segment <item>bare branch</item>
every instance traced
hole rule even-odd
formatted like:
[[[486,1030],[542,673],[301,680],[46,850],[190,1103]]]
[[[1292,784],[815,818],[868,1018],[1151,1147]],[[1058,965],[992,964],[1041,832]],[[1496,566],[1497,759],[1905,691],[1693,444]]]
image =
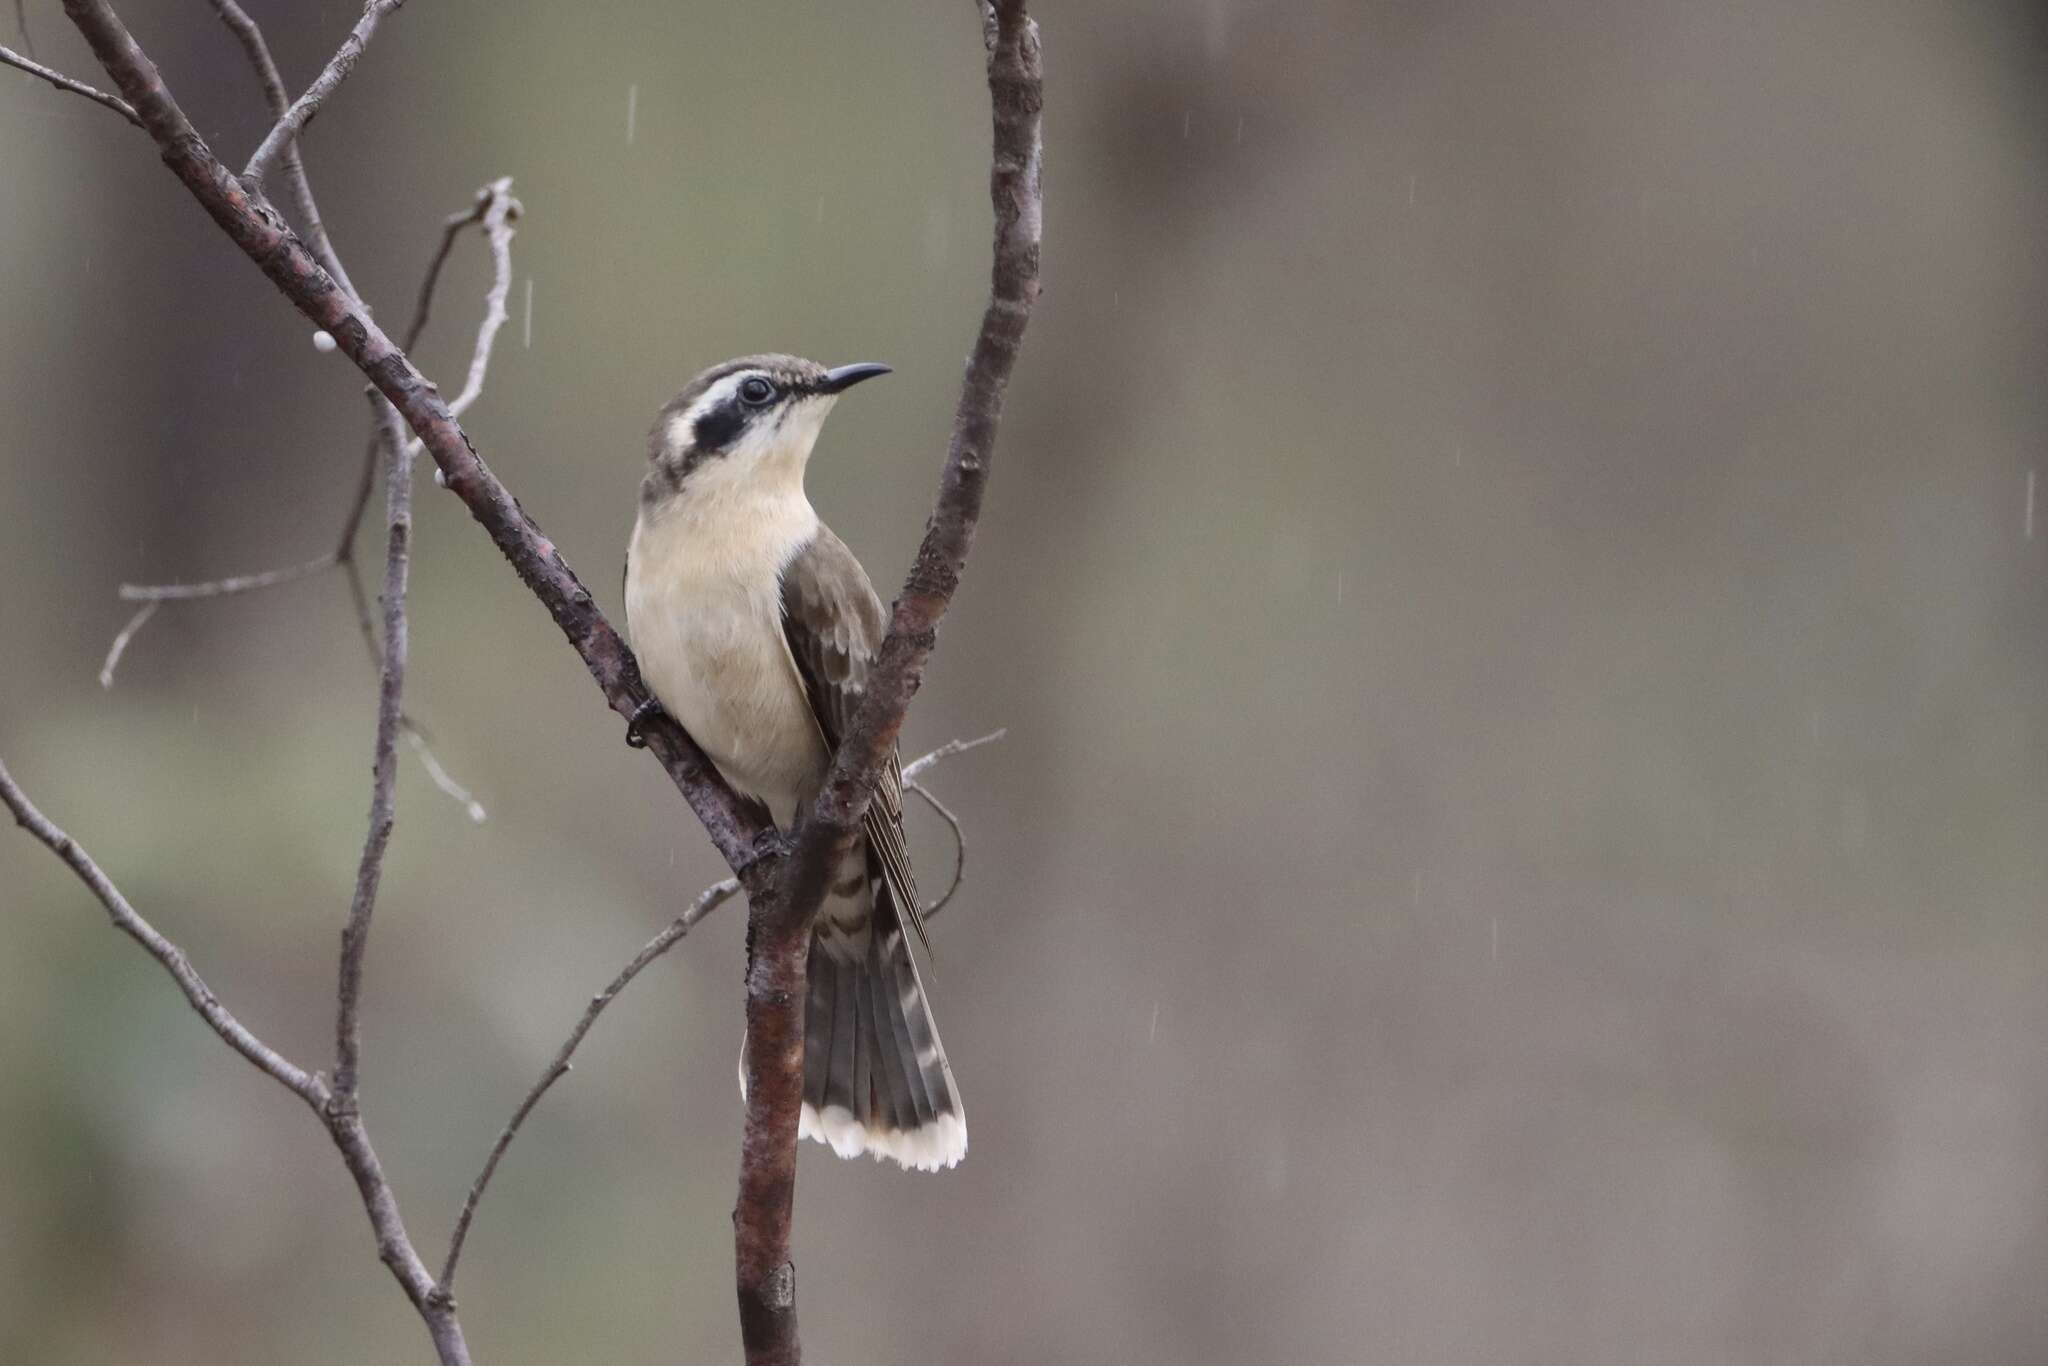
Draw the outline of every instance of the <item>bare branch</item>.
[[[1005,387],[1038,289],[1040,76],[1037,35],[1021,0],[995,0],[988,76],[996,130],[990,182],[997,222],[991,296],[966,374],[935,510],[869,682],[867,698],[837,754],[825,787],[787,840],[757,805],[740,800],[683,732],[664,716],[644,724],[643,734],[749,895],[750,956],[747,991],[749,1095],[735,1230],[742,1332],[750,1362],[795,1362],[798,1354],[789,1232],[801,1070],[805,948],[828,868],[855,836],[874,776],[894,745],[972,541]],[[430,452],[438,469],[556,621],[619,716],[632,718],[649,699],[631,655],[556,549],[479,459],[448,403],[261,199],[260,186],[241,182],[215,159],[106,0],[65,0],[66,10],[155,141],[165,163],[245,254],[366,374]],[[381,1173],[351,1158],[386,1257],[433,1327],[437,1306],[461,1349],[447,1296],[417,1275]],[[355,59],[344,50],[265,140],[250,168],[252,180],[294,135]],[[353,1107],[335,1107],[335,1134],[347,1157]],[[378,12],[397,0],[372,0],[358,29],[365,38]],[[392,1239],[379,1219],[380,1197],[391,1216]]]
[[[966,853],[966,842],[962,821],[932,793],[918,782],[905,778],[903,789],[921,798],[949,827],[955,843],[955,867],[947,889],[933,902],[923,907],[921,911],[922,919],[928,924],[951,900],[963,882]]]
[[[150,604],[132,618],[114,642],[100,676],[103,687],[111,687],[114,670],[133,637],[162,601],[214,597],[273,587],[338,567],[344,572],[358,623],[373,669],[380,667],[381,654],[362,583],[355,566],[355,540],[381,460],[382,437],[374,421],[359,479],[334,551],[298,565],[202,583],[155,585],[120,585],[121,598]],[[422,285],[407,336],[407,346],[415,343],[426,325],[438,279],[462,227],[483,222],[496,209],[506,221],[518,214],[518,202],[508,199],[509,178],[482,188],[471,208],[449,216]],[[463,806],[471,821],[484,823],[486,810],[438,759],[423,729],[408,716],[401,715],[401,732],[438,789]],[[265,86],[282,94],[282,86],[271,83],[275,73],[259,29],[231,0],[214,0],[215,8],[251,49],[251,59],[266,76]],[[493,285],[501,300],[510,283],[509,228],[493,233],[492,248],[502,286]],[[305,187],[302,211],[318,219],[309,184]],[[287,170],[295,164],[295,154],[287,154]]]
[[[314,325],[334,337],[338,346],[393,404],[423,442],[450,489],[460,497],[577,651],[613,711],[630,719],[650,699],[630,651],[556,548],[484,464],[437,391],[351,295],[342,290],[274,213],[212,155],[151,63],[105,0],[65,0],[66,11],[92,47],[99,62],[139,112],[166,165],[223,230]],[[737,797],[695,744],[669,718],[653,717],[642,728],[649,746],[744,885],[766,887],[784,842],[762,809]]]
[[[479,1203],[504,1154],[528,1116],[551,1087],[570,1070],[570,1060],[597,1018],[642,971],[681,940],[694,925],[741,890],[737,880],[729,877],[703,890],[682,914],[638,952],[599,994],[594,996],[561,1048],[523,1099],[493,1145],[458,1218],[439,1282],[444,1290],[452,1290],[456,1266]],[[1000,730],[976,739],[950,741],[915,761],[904,773],[922,773],[947,758],[1001,738],[1007,731]],[[960,884],[958,871],[941,905]],[[956,839],[960,836],[956,818],[939,806],[944,817],[955,822]],[[920,795],[931,801],[931,795],[919,788]]]
[[[1007,726],[971,739],[955,739],[933,750],[902,768],[901,778],[908,784],[926,771],[947,759],[1001,740],[1007,736]]]
[[[289,95],[258,24],[233,0],[209,0],[218,15],[241,44],[262,87],[273,119],[284,119],[290,111]],[[329,239],[302,160],[301,152],[294,138],[284,149],[281,156],[289,191],[300,214],[307,245],[335,279],[352,294],[356,292]]]
[[[990,297],[965,375],[936,503],[917,555],[893,609],[891,625],[868,680],[864,701],[840,746],[826,784],[804,821],[793,856],[792,911],[800,914],[813,885],[822,893],[826,873],[855,834],[867,807],[875,776],[891,752],[965,564],[985,491],[1004,394],[1038,290],[1042,200],[1040,187],[1042,84],[1037,30],[1021,0],[1002,0],[994,6],[996,30],[989,54],[988,77],[994,116],[991,191],[995,223]]]
[[[302,563],[261,572],[203,582],[144,585],[122,583],[117,594],[124,601],[155,602],[212,598],[259,590],[291,582],[333,568],[337,562],[336,556],[330,553]]]
[[[507,176],[489,184],[480,194],[481,220],[493,259],[493,283],[487,293],[485,315],[480,324],[464,388],[449,404],[450,415],[460,418],[481,394],[497,333],[509,319],[507,304],[512,278],[510,245],[522,207],[510,194],[511,178]]]
[[[433,783],[442,793],[462,806],[473,823],[480,824],[487,822],[488,812],[472,793],[451,775],[437,757],[422,729],[408,717],[401,715],[400,724],[401,732]]]
[[[945,759],[1003,739],[1008,728],[1000,728],[975,739],[950,741],[904,767],[901,776],[904,789],[917,795],[949,826],[955,845],[955,866],[947,889],[933,902],[922,909],[922,917],[927,923],[953,899],[964,879],[966,842],[962,820],[917,780],[921,774]]]
[[[516,1110],[493,1145],[457,1219],[440,1279],[440,1286],[451,1291],[459,1258],[479,1203],[504,1154],[528,1116],[553,1084],[571,1070],[570,1059],[599,1016],[641,971],[679,942],[696,923],[718,906],[739,893],[739,881],[729,877],[703,890],[687,909],[637,953],[600,993],[593,997],[570,1034]]]
[[[134,637],[164,602],[224,596],[277,586],[333,568],[336,562],[332,554],[299,564],[253,574],[195,583],[152,585],[121,584],[117,595],[123,600],[144,603],[115,637],[99,675],[102,688],[111,688],[117,666]]]
[[[987,76],[993,115],[991,194],[995,223],[990,296],[966,371],[936,505],[868,680],[863,703],[840,743],[824,788],[801,819],[771,898],[750,893],[748,994],[747,1103],[735,1224],[737,1287],[744,1347],[749,1366],[792,1366],[800,1357],[790,1245],[798,1121],[803,1085],[803,1022],[809,930],[833,870],[857,835],[879,773],[894,747],[973,541],[1006,388],[1038,291],[1042,205],[1040,186],[1042,83],[1038,34],[1022,0],[989,0]]]
[[[144,127],[143,122],[134,107],[126,101],[68,76],[4,46],[0,46],[0,64],[11,66],[42,79],[56,88],[80,95],[119,114],[137,127]]]
[[[405,0],[368,0],[356,25],[319,76],[276,122],[241,172],[241,180],[260,185],[273,163],[317,114],[326,99],[339,87],[356,65],[382,17],[401,6]],[[67,0],[67,11],[77,15]]]
[[[402,710],[402,694],[408,654],[407,592],[410,562],[412,459],[395,411],[379,397],[373,401],[384,429],[387,461],[387,563],[382,597],[383,613],[382,663],[373,762],[373,788],[366,836],[349,917],[343,933],[337,1000],[335,1094],[342,1103],[353,1106],[360,1058],[360,1005],[362,966],[383,864],[395,818],[396,742]]]
[[[48,820],[29,800],[0,763],[0,799],[21,825],[65,862],[103,904],[115,927],[135,940],[170,973],[194,1009],[225,1043],[263,1072],[303,1099],[326,1127],[357,1184],[377,1242],[380,1258],[388,1265],[426,1323],[442,1366],[469,1366],[469,1355],[450,1300],[440,1292],[410,1243],[392,1193],[354,1103],[336,1096],[318,1075],[303,1070],[266,1045],[236,1019],[192,967],[185,954],[136,913],[118,889],[76,842]]]
[[[482,222],[497,200],[490,185],[478,191],[471,209],[450,215],[444,220],[440,240],[423,278],[416,301],[414,314],[407,328],[401,348],[409,353],[418,343],[428,322],[442,270],[463,227]],[[364,455],[359,482],[343,524],[336,555],[345,563],[352,561],[356,536],[372,489],[380,451],[379,434],[373,429]],[[365,612],[360,613],[366,640],[370,642],[373,661],[376,655],[374,637]],[[362,596],[360,583],[352,585],[359,601]],[[505,268],[509,278],[509,256]]]
[[[465,1339],[456,1315],[454,1301],[434,1281],[408,1236],[395,1198],[353,1100],[343,1104],[337,1098],[322,1111],[334,1141],[356,1185],[373,1230],[380,1260],[388,1267],[427,1326],[441,1366],[471,1366]]]
[[[76,841],[54,824],[37,809],[0,762],[0,801],[13,813],[16,823],[56,854],[101,902],[115,927],[141,945],[171,975],[191,1005],[219,1037],[246,1060],[319,1110],[327,1100],[327,1089],[317,1076],[301,1069],[255,1036],[221,1003],[180,950],[134,910],[122,893]]]
[[[114,639],[98,676],[103,689],[110,689],[114,681],[115,670],[135,635],[155,613],[161,605],[160,601],[152,600],[145,603],[128,621]]]
[[[509,189],[509,178],[478,190],[473,206],[469,210],[449,215],[444,221],[441,239],[422,281],[416,302],[414,315],[409,324],[401,347],[408,352],[418,344],[429,318],[440,276],[457,237],[464,227],[482,222],[494,203],[493,187],[501,183]]]

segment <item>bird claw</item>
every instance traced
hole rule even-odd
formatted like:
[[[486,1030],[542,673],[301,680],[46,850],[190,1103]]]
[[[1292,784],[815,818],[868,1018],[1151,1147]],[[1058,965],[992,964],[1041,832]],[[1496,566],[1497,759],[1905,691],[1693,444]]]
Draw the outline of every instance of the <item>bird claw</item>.
[[[659,701],[650,697],[637,706],[627,724],[625,742],[630,748],[643,749],[648,745],[642,729],[644,723],[655,716],[665,714]]]

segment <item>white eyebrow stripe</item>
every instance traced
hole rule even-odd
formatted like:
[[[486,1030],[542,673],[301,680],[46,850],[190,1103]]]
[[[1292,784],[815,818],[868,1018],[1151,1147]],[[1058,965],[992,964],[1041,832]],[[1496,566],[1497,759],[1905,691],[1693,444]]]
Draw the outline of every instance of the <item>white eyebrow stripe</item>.
[[[690,407],[681,417],[685,430],[693,429],[696,421],[702,416],[734,398],[739,385],[746,379],[763,373],[753,369],[744,369],[722,378],[709,387]]]

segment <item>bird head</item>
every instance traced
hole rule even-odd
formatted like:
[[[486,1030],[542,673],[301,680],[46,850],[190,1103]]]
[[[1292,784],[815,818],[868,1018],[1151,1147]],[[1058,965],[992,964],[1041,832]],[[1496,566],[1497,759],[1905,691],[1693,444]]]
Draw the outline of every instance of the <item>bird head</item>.
[[[733,359],[701,372],[664,407],[650,437],[650,458],[654,467],[648,491],[673,493],[690,484],[748,484],[766,480],[794,478],[799,481],[824,420],[843,391],[867,379],[889,372],[890,367],[870,362],[829,368],[812,361],[786,355],[762,354]]]

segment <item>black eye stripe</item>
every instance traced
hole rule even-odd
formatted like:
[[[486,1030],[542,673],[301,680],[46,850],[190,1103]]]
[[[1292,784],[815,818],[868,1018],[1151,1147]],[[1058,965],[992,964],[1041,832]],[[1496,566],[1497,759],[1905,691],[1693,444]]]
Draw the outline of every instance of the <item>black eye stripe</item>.
[[[693,424],[693,441],[699,449],[708,451],[721,449],[733,441],[747,425],[751,414],[737,399],[730,399],[700,415]]]
[[[821,392],[817,384],[797,379],[773,379],[766,375],[756,374],[741,380],[723,400],[694,419],[691,429],[692,445],[700,457],[721,454],[757,419],[773,410],[777,427],[781,426],[792,408],[781,401],[807,398]],[[742,391],[756,381],[768,385],[771,390],[766,398],[749,402]]]

